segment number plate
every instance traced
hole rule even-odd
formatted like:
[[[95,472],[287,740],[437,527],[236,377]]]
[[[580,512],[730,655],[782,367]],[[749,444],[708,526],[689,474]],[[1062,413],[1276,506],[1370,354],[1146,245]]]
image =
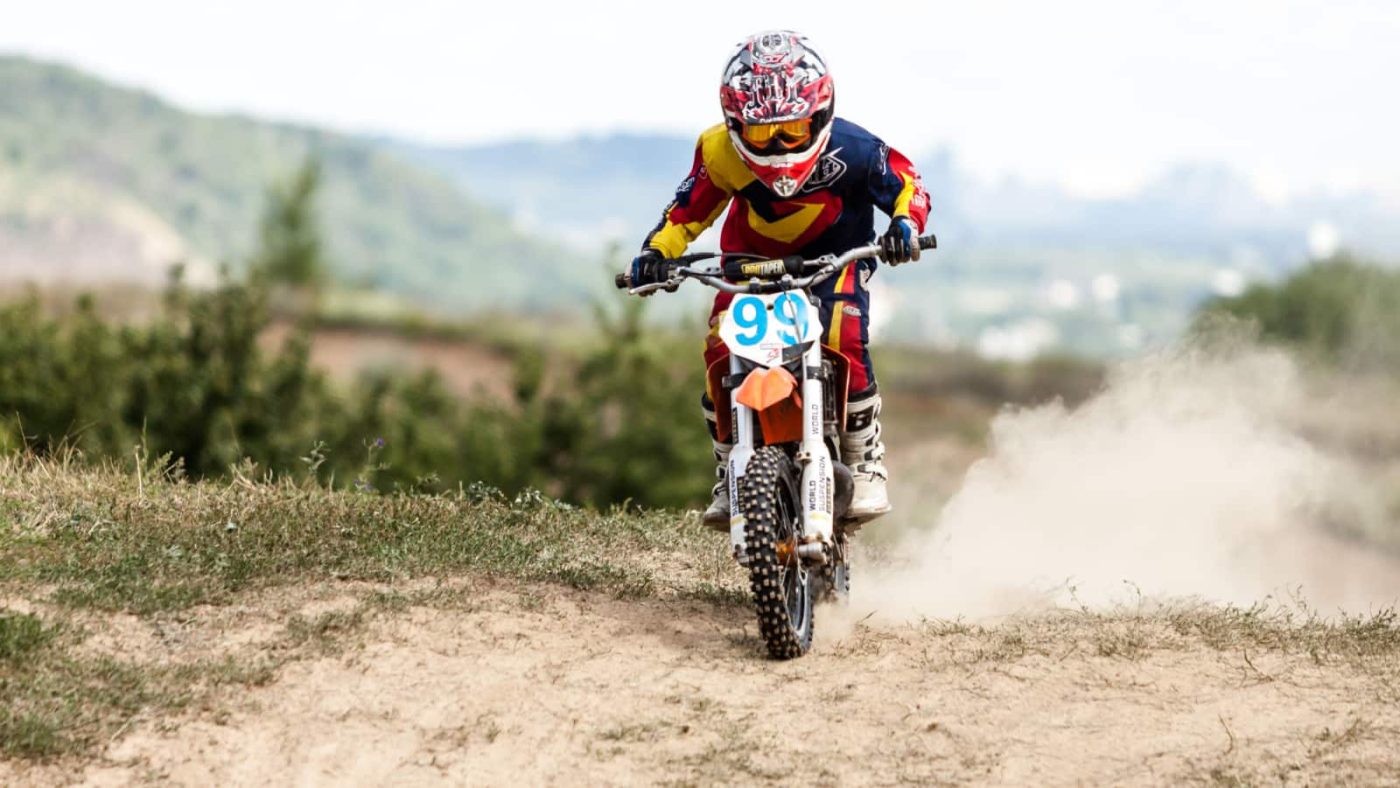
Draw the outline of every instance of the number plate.
[[[720,327],[720,337],[733,354],[767,367],[781,364],[783,349],[815,340],[820,332],[820,322],[806,296],[798,291],[769,295],[739,295],[731,302]]]

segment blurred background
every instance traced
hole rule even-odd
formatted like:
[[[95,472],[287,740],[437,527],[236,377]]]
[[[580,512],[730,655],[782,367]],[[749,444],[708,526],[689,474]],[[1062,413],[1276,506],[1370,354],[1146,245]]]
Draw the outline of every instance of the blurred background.
[[[1400,66],[1400,8],[1385,2],[804,3],[791,6],[719,1],[691,11],[645,2],[500,4],[489,10],[453,2],[49,2],[9,8],[0,35],[0,436],[7,451],[77,451],[89,459],[163,458],[172,472],[218,477],[240,468],[368,490],[540,489],[575,503],[693,506],[704,500],[713,469],[697,405],[706,292],[628,301],[610,285],[688,171],[697,134],[719,120],[718,73],[734,42],[754,31],[781,26],[805,32],[834,69],[840,114],[869,128],[916,161],[932,197],[938,254],[875,279],[875,357],[899,439],[893,463],[923,472],[902,501],[918,513],[939,505],[986,446],[993,417],[1003,406],[1082,401],[1101,389],[1108,365],[1177,345],[1217,314],[1237,316],[1260,341],[1296,356],[1328,392],[1367,391],[1357,407],[1312,408],[1297,428],[1362,461],[1382,487],[1396,481],[1400,435],[1389,435],[1400,343],[1400,110],[1390,98]]]

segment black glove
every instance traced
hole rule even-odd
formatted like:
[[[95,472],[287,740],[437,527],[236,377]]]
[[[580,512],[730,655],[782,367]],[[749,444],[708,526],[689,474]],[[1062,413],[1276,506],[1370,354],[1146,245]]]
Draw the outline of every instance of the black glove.
[[[881,249],[880,256],[882,260],[892,265],[919,260],[920,254],[916,229],[912,220],[904,216],[893,217],[886,232],[881,238],[879,244]]]
[[[669,269],[668,262],[657,249],[647,248],[642,251],[632,262],[629,273],[631,286],[635,288],[643,285],[665,283],[669,277]]]

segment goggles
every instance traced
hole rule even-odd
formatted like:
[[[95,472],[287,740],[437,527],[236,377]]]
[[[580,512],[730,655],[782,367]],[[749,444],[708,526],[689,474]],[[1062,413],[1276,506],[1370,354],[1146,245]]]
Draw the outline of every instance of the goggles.
[[[786,148],[793,148],[801,145],[809,140],[811,135],[811,119],[801,119],[786,122],[766,124],[745,124],[742,129],[742,136],[744,140],[758,147],[766,147],[774,141]]]

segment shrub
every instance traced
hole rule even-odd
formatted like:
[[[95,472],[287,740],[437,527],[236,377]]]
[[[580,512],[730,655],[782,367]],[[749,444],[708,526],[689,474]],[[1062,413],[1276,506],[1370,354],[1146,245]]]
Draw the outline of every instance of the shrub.
[[[603,506],[630,500],[648,506],[679,506],[696,502],[709,484],[708,445],[696,403],[701,386],[698,353],[678,354],[670,341],[645,338],[639,304],[630,304],[618,317],[600,316],[603,338],[580,358],[559,358],[549,362],[567,368],[551,375],[571,385],[545,386],[545,360],[529,352],[517,359],[514,403],[462,403],[432,371],[407,378],[368,374],[347,390],[336,389],[309,361],[309,335],[304,325],[275,352],[265,352],[258,342],[269,326],[266,289],[226,278],[211,291],[195,291],[172,279],[160,315],[146,324],[115,327],[100,321],[85,298],[71,316],[47,319],[33,297],[0,308],[0,446],[46,455],[71,447],[91,458],[167,458],[166,466],[196,477],[222,477],[237,467],[280,476],[303,475],[320,483],[366,491],[431,490],[483,483],[513,495],[532,486],[574,502]]]
[[[1343,255],[1309,265],[1278,284],[1255,284],[1237,297],[1216,299],[1205,306],[1195,322],[1198,330],[1222,314],[1256,323],[1262,339],[1292,345],[1311,355],[1345,367],[1357,369],[1392,370],[1400,368],[1400,272]]]

